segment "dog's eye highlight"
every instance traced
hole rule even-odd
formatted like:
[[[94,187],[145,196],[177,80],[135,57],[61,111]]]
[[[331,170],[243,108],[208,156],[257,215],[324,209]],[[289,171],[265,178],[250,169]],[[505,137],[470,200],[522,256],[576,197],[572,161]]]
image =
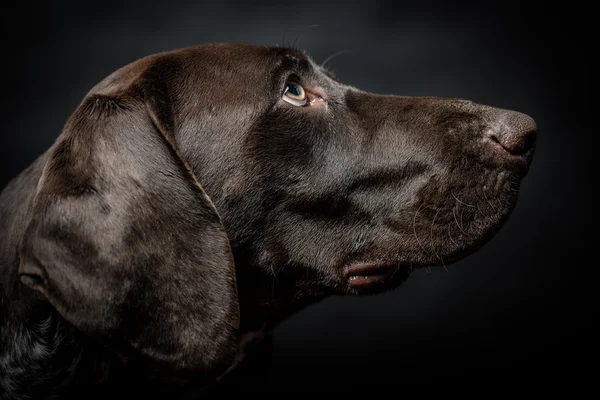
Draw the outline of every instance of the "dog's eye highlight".
[[[303,106],[307,104],[307,98],[306,93],[303,87],[299,84],[295,82],[288,82],[286,85],[282,95],[282,99],[287,102],[293,105],[298,106]]]

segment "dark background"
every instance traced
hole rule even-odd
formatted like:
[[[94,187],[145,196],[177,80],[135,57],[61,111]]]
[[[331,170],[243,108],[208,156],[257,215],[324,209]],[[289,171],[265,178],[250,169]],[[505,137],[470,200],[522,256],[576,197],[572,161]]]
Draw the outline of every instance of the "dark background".
[[[147,54],[201,43],[230,41],[272,45],[293,45],[308,50],[318,63],[337,51],[349,51],[328,63],[341,81],[368,91],[406,95],[458,97],[527,113],[536,118],[540,132],[537,152],[512,219],[488,245],[471,257],[448,267],[415,271],[403,287],[384,295],[356,298],[333,297],[294,316],[276,331],[274,366],[267,382],[258,382],[255,389],[267,393],[353,392],[364,389],[379,393],[413,383],[436,385],[451,382],[471,387],[489,381],[488,392],[517,380],[553,389],[559,385],[586,382],[593,368],[581,363],[595,352],[586,334],[595,318],[584,309],[589,303],[582,284],[591,280],[584,267],[595,263],[584,258],[592,243],[592,188],[598,181],[591,175],[592,131],[584,125],[583,112],[592,108],[578,93],[576,78],[587,75],[595,48],[586,45],[592,29],[583,16],[590,11],[504,2],[493,4],[484,3],[371,1],[336,5],[323,3],[225,1],[209,5],[198,2],[148,0],[120,2],[38,3],[24,2],[2,6],[3,52],[2,139],[0,143],[0,188],[51,145],[71,112],[92,86],[114,70]]]

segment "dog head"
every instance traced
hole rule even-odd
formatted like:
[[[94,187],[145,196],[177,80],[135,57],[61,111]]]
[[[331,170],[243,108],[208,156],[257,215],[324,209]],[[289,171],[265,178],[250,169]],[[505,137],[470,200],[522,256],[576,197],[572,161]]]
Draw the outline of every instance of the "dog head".
[[[497,230],[515,205],[520,182],[526,172],[534,149],[536,123],[527,115],[455,99],[402,97],[374,95],[343,84],[301,52],[286,49],[223,45],[195,50],[195,64],[189,63],[196,83],[178,83],[193,89],[181,101],[178,142],[182,153],[216,205],[224,221],[240,269],[251,263],[284,280],[288,273],[295,279],[306,278],[306,288],[319,286],[337,293],[375,292],[393,287],[403,275],[411,267],[448,263],[477,249]]]
[[[301,299],[314,299],[330,294],[374,293],[396,287],[413,267],[451,262],[477,249],[500,227],[515,206],[519,185],[527,171],[534,148],[535,122],[526,115],[455,99],[398,97],[370,94],[341,83],[303,53],[296,50],[245,45],[224,44],[200,46],[146,57],[117,71],[93,88],[70,118],[51,152],[38,186],[32,218],[21,247],[19,272],[23,282],[44,294],[57,310],[78,328],[124,351],[178,370],[215,371],[226,366],[234,355],[241,317],[270,294],[274,276],[291,311]]]

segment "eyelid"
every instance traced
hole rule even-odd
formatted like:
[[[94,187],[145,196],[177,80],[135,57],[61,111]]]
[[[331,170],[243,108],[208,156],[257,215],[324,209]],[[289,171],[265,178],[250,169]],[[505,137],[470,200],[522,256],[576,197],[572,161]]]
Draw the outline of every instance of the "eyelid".
[[[300,101],[283,96],[282,99],[284,101],[295,106],[299,107],[303,107],[307,105],[308,103],[307,99]]]
[[[302,80],[298,75],[298,74],[292,71],[286,74],[281,86],[281,92],[282,94],[285,89],[286,85],[291,82],[297,83],[298,84],[304,87]]]

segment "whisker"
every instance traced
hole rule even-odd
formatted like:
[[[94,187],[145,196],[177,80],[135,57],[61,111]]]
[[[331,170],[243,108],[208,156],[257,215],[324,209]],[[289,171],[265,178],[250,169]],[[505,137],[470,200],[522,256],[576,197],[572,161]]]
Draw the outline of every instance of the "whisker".
[[[482,192],[483,195],[486,201],[490,207],[494,212],[495,213],[497,213],[497,211],[493,205],[491,203],[487,196],[486,197],[485,188]]]
[[[495,223],[496,219],[492,217],[496,214],[496,210],[495,208],[488,198],[486,197],[484,192],[482,192],[491,209],[493,210],[493,213],[484,213],[478,208],[482,216],[492,223],[491,224],[490,223],[491,229],[492,235],[494,235],[498,232],[499,228]],[[478,199],[480,200],[479,196]]]
[[[471,227],[473,228],[469,230],[471,231],[476,228],[480,228],[483,222],[481,221],[485,221],[492,222],[493,224],[493,219],[489,216],[482,212],[479,206],[480,205],[478,205],[475,214],[471,223]],[[478,198],[478,204],[479,204],[479,200]]]
[[[453,244],[457,247],[459,246],[457,242],[454,239],[451,234],[451,229],[452,225],[450,224],[447,225],[447,230],[449,238]]]
[[[416,229],[416,219],[419,212],[422,207],[423,207],[424,203],[422,203],[418,208],[415,213],[413,219],[413,232],[416,240],[419,246],[423,251],[426,255],[427,251],[426,250],[420,241],[417,234]]]
[[[456,206],[454,207],[453,207],[452,211],[454,219],[456,223],[456,224],[464,235],[468,235],[467,234],[462,227],[458,221],[455,210],[458,208],[458,203],[454,205]]]
[[[434,253],[436,257],[437,258],[441,261],[442,265],[447,272],[447,270],[443,258],[440,256],[433,241],[433,228],[435,224],[435,221],[441,210],[441,206],[437,211],[432,220],[432,222],[430,226],[430,237],[432,245],[431,246]]]
[[[390,277],[390,279],[393,279],[398,272],[401,268],[401,264],[402,263],[398,262],[396,270],[394,271]],[[411,273],[413,268],[411,263],[408,268],[408,274],[410,274]]]
[[[304,29],[300,34],[298,34],[291,47],[294,49],[296,49],[296,44],[300,36],[304,34],[305,33],[307,29],[315,27],[319,27],[321,25],[313,24]]]
[[[287,31],[287,27],[285,28],[284,29],[284,30],[281,43],[282,43],[282,46],[285,47],[285,39]]]
[[[436,212],[434,216],[430,225],[430,239],[434,238],[433,237],[433,228],[435,224],[435,221],[441,210],[441,206]],[[435,253],[435,246],[432,245],[432,249],[434,250]]]
[[[493,222],[493,218],[492,218],[488,215],[483,212],[479,206],[479,205],[481,202],[481,200],[479,196],[476,198],[478,199],[477,204],[477,210],[478,214],[479,214],[484,217],[482,218],[488,219],[488,220]]]
[[[435,246],[433,242],[433,228],[435,224],[435,221],[441,210],[441,206],[436,212],[430,226],[430,237],[432,245],[431,246],[433,251],[435,255],[440,261],[445,271],[448,271],[446,267],[443,259],[436,250]]]
[[[461,204],[462,204],[469,207],[476,207],[476,205],[474,205],[468,204],[462,201],[455,196],[453,192],[451,192],[451,193],[455,200]]]
[[[326,58],[321,64],[321,67],[326,68],[326,64],[338,56],[345,54],[352,54],[352,51],[348,50],[344,50],[334,53]]]
[[[461,225],[464,225],[463,217],[464,209],[463,207],[459,212],[459,218]],[[466,235],[469,235],[469,232],[465,232]],[[473,227],[471,226],[470,225],[469,230]]]

